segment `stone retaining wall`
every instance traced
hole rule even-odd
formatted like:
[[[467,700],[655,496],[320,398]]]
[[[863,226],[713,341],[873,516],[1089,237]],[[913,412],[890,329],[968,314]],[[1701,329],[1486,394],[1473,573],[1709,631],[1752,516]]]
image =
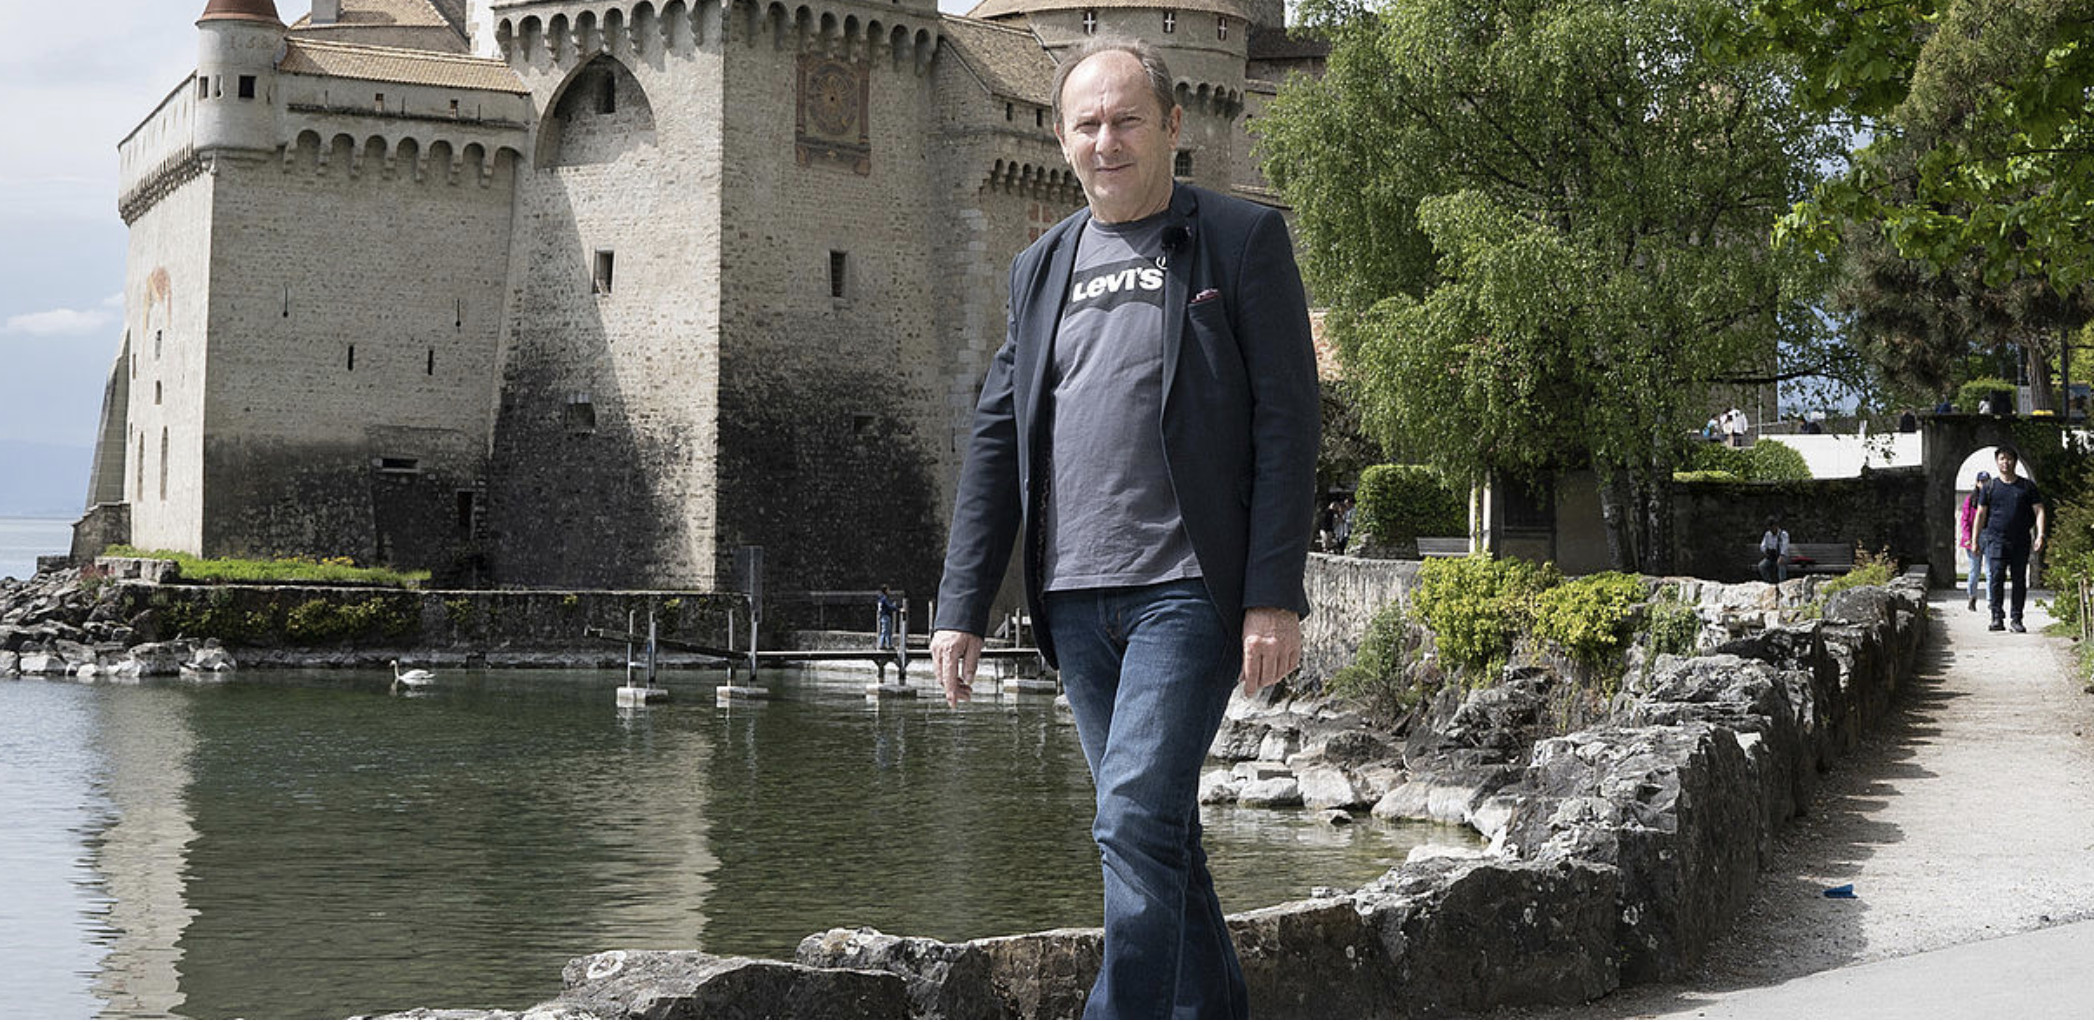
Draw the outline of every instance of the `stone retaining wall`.
[[[1535,741],[1508,764],[1484,744],[1507,729],[1461,728],[1405,752],[1398,772],[1383,758],[1344,767],[1354,774],[1396,773],[1397,787],[1432,789],[1436,816],[1463,819],[1491,842],[1482,857],[1422,857],[1355,891],[1320,891],[1311,899],[1230,916],[1256,1016],[1373,1017],[1496,1012],[1525,1005],[1578,1003],[1623,984],[1680,977],[1736,915],[1756,882],[1777,830],[1807,802],[1819,771],[1869,730],[1913,667],[1927,631],[1923,588],[1915,579],[1828,595],[1817,618],[1796,611],[1819,600],[1817,579],[1779,586],[1682,583],[1720,647],[1694,658],[1663,657],[1628,682],[1604,726]],[[574,961],[561,997],[531,1009],[534,1014],[585,1011],[600,1017],[655,1017],[678,1006],[716,1003],[711,986],[732,984],[739,1013],[847,1016],[864,1011],[925,1017],[1075,1017],[1098,965],[1099,930],[1062,930],[954,944],[860,930],[832,930],[803,940],[794,963],[752,963],[691,952],[608,952]],[[1318,558],[1318,615],[1338,631],[1404,584],[1401,565],[1377,580],[1366,564]],[[1521,674],[1506,686],[1471,693],[1456,719],[1488,720],[1532,695],[1535,677]],[[1264,714],[1293,728],[1319,711],[1268,703]],[[1308,735],[1313,749],[1363,744]],[[836,998],[812,1005],[807,990],[838,990]],[[1253,734],[1236,740],[1250,747],[1270,746]]]

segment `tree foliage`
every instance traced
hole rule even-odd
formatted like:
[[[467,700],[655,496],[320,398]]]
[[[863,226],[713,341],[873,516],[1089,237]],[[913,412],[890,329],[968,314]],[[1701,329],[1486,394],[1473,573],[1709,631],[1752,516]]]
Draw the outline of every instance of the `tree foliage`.
[[[1989,285],[2021,277],[2046,280],[2061,294],[2094,277],[2094,107],[2087,99],[2094,82],[2094,0],[1756,0],[1748,48],[1797,58],[1802,72],[1795,95],[1815,108],[1848,116],[1856,138],[1866,138],[1845,174],[1827,182],[1783,223],[1784,234],[1830,251],[1846,223],[1875,222],[1897,253],[1943,271],[1969,260]]]
[[[1822,290],[1822,263],[1805,253],[1770,250],[1773,220],[1804,195],[1832,140],[1794,106],[1783,80],[1767,62],[1721,61],[1698,42],[1721,24],[1741,32],[1737,6],[1717,0],[1406,0],[1371,9],[1329,0],[1306,11],[1334,45],[1323,79],[1292,81],[1259,124],[1268,175],[1297,211],[1305,269],[1358,395],[1368,431],[1456,480],[1498,473],[1529,477],[1588,462],[1601,472],[1617,566],[1661,569],[1669,561],[1664,500],[1672,469],[1709,406],[1711,388],[1823,371],[1821,321],[1807,304]]]
[[[2083,283],[2060,290],[2048,277],[2031,276],[2024,268],[1999,268],[1974,249],[1944,264],[1906,256],[1891,240],[1886,224],[1859,218],[1843,223],[1839,239],[1842,273],[1827,306],[1846,321],[1851,345],[1873,367],[1882,392],[1924,398],[1914,403],[1931,404],[1969,377],[1973,356],[2027,355],[2033,371],[2030,377],[2036,408],[2057,407],[2046,368],[2067,337],[2094,317],[2094,284]],[[1900,150],[1894,156],[1878,151],[1871,159],[1894,159],[1901,176],[1883,194],[1908,203],[1915,193],[1916,153]],[[1943,205],[1939,211],[1967,208],[1967,204]]]

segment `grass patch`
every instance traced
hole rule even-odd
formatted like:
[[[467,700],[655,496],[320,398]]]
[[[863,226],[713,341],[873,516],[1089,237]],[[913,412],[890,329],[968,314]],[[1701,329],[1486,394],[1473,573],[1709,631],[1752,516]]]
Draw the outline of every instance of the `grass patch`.
[[[419,588],[426,584],[430,576],[428,571],[401,572],[393,569],[357,567],[349,558],[329,558],[322,560],[298,557],[273,559],[207,558],[165,550],[143,551],[127,546],[114,546],[107,551],[108,556],[161,559],[177,562],[182,580],[194,582],[273,583],[279,584],[320,583]]]

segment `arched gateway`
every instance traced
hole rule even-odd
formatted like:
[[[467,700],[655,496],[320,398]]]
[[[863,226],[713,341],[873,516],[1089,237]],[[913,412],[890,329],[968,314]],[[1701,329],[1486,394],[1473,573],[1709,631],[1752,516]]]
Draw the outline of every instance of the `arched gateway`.
[[[1965,414],[1928,416],[1922,428],[1922,465],[1926,478],[1925,516],[1928,540],[1929,586],[1949,586],[1955,583],[1956,560],[1955,533],[1957,491],[1964,481],[1958,477],[1961,466],[1972,452],[2010,442],[2019,449],[2033,479],[2057,478],[2056,459],[2075,455],[2065,440],[2067,434],[2083,432],[2084,425],[2070,425],[2055,418]]]

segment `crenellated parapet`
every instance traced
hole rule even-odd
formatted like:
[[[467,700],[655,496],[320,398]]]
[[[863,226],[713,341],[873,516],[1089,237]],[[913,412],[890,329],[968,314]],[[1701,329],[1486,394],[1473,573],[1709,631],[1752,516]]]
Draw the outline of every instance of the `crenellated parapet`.
[[[780,51],[821,53],[864,62],[885,60],[919,74],[928,71],[941,43],[938,12],[864,6],[837,0],[792,3],[771,0],[673,0],[658,6],[650,0],[599,2],[563,0],[524,0],[496,7],[495,41],[498,54],[513,65],[577,66],[601,54],[644,56],[656,52],[684,53],[733,41],[753,47],[767,43]]]
[[[433,179],[453,186],[470,181],[484,187],[492,185],[502,170],[513,171],[523,156],[518,145],[460,140],[433,133],[416,133],[355,135],[339,131],[327,133],[315,128],[306,128],[281,149],[280,161],[285,172],[305,171],[322,177],[341,175],[352,179],[371,175],[423,183]]]
[[[1072,206],[1084,200],[1081,183],[1065,162],[1043,163],[1019,159],[998,158],[991,165],[983,181],[983,187],[1022,196],[1060,202]]]
[[[127,186],[118,199],[118,214],[127,226],[134,223],[163,199],[204,172],[204,160],[193,147],[185,147],[167,156],[164,161],[132,180],[127,180]]]
[[[1188,113],[1203,114],[1231,121],[1243,111],[1245,90],[1239,86],[1202,82],[1194,82],[1180,79],[1175,87],[1177,101]]]

